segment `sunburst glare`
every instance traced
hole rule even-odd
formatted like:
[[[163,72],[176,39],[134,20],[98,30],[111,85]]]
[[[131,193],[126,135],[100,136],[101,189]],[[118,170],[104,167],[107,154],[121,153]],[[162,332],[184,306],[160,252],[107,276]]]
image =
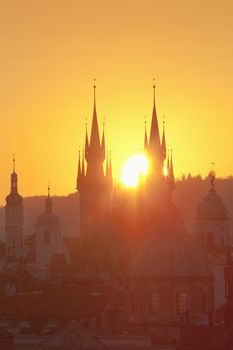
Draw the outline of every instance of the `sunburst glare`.
[[[123,166],[121,174],[121,182],[127,187],[136,187],[138,184],[141,176],[145,177],[147,173],[148,169],[148,160],[144,154],[143,153],[139,153],[139,154],[132,155],[129,159],[127,159]]]

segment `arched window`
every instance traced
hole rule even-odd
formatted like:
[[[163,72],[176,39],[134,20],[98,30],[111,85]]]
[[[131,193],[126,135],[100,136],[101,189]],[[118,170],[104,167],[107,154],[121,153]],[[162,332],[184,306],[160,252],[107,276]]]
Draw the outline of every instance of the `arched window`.
[[[50,235],[48,231],[45,231],[44,234],[44,244],[49,244],[50,242]]]
[[[177,293],[176,294],[176,313],[179,314],[185,314],[185,313],[187,310],[187,293],[186,291],[182,291]]]

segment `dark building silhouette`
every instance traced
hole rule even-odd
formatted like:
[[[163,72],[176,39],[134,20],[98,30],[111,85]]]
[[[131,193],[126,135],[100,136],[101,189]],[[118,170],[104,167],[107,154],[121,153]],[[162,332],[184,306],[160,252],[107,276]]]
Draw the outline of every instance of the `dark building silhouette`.
[[[17,175],[15,171],[15,158],[13,158],[13,171],[11,175],[11,189],[10,194],[6,197],[5,216],[5,225],[6,243],[5,245],[7,262],[11,263],[23,258],[24,254],[24,243],[23,220],[23,200],[22,196],[18,192],[18,179]]]

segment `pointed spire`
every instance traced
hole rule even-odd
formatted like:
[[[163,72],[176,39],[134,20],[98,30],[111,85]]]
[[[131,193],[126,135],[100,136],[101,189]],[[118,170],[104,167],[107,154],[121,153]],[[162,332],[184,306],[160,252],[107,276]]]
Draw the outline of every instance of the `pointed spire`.
[[[82,170],[81,168],[82,179],[84,179],[85,175],[85,168],[84,157],[85,159],[84,154],[84,149],[82,152]]]
[[[155,98],[155,79],[152,80],[154,80],[153,89],[153,106],[152,117],[150,134],[149,145],[150,149],[152,147],[160,147],[160,140],[158,124],[156,109]]]
[[[103,126],[103,130],[102,139],[101,146],[103,161],[105,158],[105,152],[106,154],[105,145],[105,121],[104,119]]]
[[[149,148],[148,144],[147,129],[147,124],[146,115],[145,118],[145,123],[144,121],[145,125],[145,129],[144,142],[144,152],[147,152],[148,150],[148,146]]]
[[[94,87],[93,85],[94,93],[94,105],[93,114],[91,131],[90,142],[88,151],[96,156],[96,155],[100,155],[101,151],[100,140],[99,134],[99,130],[97,118],[96,105],[96,91],[95,78],[94,80]]]
[[[96,90],[95,79],[94,81],[94,105],[92,123],[90,139],[88,150],[88,156],[86,157],[87,165],[86,171],[86,175],[88,179],[93,179],[90,181],[98,182],[98,183],[104,180],[103,162],[105,158],[105,155],[103,154],[103,150],[100,143],[99,127],[98,126],[96,107]],[[105,144],[104,147],[105,149]]]
[[[166,146],[165,131],[165,120],[163,120],[163,127],[162,142],[162,146],[161,144],[162,149],[163,159],[166,159]],[[165,118],[164,116],[163,118]]]
[[[81,162],[80,151],[79,149],[79,153],[78,166],[78,170],[76,184],[76,190],[78,190],[80,183],[82,172],[81,167]]]
[[[18,181],[16,172],[15,171],[15,154],[13,154],[12,163],[12,169],[13,171],[11,175],[11,193],[18,193],[18,189],[17,184]]]
[[[86,132],[85,141],[85,157],[86,161],[88,159],[89,145],[88,135],[87,128],[87,120],[86,118],[85,125]]]

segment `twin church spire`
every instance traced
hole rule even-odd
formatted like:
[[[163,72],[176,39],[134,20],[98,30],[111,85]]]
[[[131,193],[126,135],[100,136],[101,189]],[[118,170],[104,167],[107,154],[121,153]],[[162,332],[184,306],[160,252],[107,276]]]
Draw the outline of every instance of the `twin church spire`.
[[[79,151],[78,171],[77,178],[77,189],[80,190],[84,183],[101,184],[108,182],[108,184],[112,184],[112,175],[111,152],[106,152],[105,137],[105,124],[103,124],[103,132],[101,141],[98,123],[96,103],[96,85],[94,79],[93,93],[94,91],[94,101],[92,121],[90,139],[88,138],[87,123],[86,124],[85,149],[82,153]],[[145,123],[144,150],[152,159],[157,170],[161,168],[161,173],[162,175],[164,161],[167,157],[167,153],[165,131],[165,121],[163,121],[162,139],[160,135],[156,108],[155,91],[155,82],[154,80],[153,89],[153,103],[152,116],[150,128],[150,133],[148,138],[146,120]],[[104,172],[103,164],[106,159],[106,171]]]

